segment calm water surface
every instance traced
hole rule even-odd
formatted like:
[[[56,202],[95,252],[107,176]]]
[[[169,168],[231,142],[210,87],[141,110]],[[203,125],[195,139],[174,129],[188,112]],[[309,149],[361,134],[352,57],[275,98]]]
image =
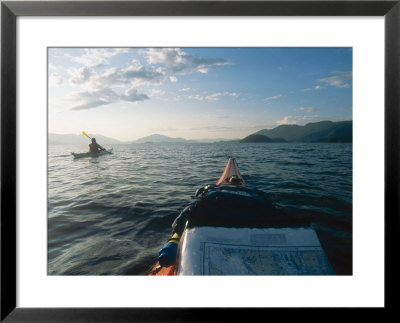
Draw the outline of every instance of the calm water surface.
[[[317,233],[329,259],[337,274],[352,275],[352,144],[276,143],[268,144],[221,143],[205,144],[148,144],[114,145],[113,155],[105,155],[95,158],[73,159],[69,152],[87,152],[87,146],[50,145],[48,161],[48,274],[53,275],[143,275],[155,263],[158,251],[170,236],[172,222],[184,207],[189,203],[197,188],[209,184],[215,184],[222,172],[229,156],[235,157],[247,185],[268,192],[273,201],[286,208],[286,212],[310,220]]]

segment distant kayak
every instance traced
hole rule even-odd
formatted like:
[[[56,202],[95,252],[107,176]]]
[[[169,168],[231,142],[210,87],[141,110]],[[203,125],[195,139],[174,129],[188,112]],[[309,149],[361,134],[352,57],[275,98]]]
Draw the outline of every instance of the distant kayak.
[[[149,275],[311,275],[336,275],[321,245],[317,234],[307,221],[285,214],[284,209],[274,204],[264,192],[247,187],[240,173],[235,158],[230,158],[220,178],[216,184],[207,185],[197,191],[195,196],[197,199],[186,207],[175,220],[172,226],[173,230],[173,235],[159,252],[158,261],[150,270]]]
[[[108,150],[102,150],[96,153],[92,153],[88,152],[84,153],[79,153],[71,152],[71,154],[75,159],[79,158],[92,157],[97,157],[103,155],[112,154],[113,148],[112,148]]]

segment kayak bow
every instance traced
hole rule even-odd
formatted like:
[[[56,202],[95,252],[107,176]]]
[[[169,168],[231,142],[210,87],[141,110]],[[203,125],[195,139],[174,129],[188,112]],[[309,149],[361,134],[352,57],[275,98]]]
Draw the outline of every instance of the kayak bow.
[[[310,227],[310,223],[294,216],[286,214],[284,210],[273,203],[265,192],[248,188],[240,173],[235,158],[230,158],[221,176],[215,185],[207,185],[196,192],[196,200],[188,205],[175,220],[172,226],[173,230],[173,235],[159,252],[159,260],[148,275],[306,275],[331,275],[335,274],[321,245],[317,234],[314,229]]]
[[[221,176],[217,182],[216,185],[235,185],[246,186],[246,185],[239,171],[237,163],[235,159],[233,158],[229,158],[228,162]]]
[[[237,163],[235,159],[231,157],[228,161],[226,166],[221,176],[215,185],[231,185],[246,186],[246,185],[239,171]],[[176,271],[177,267],[175,264],[167,267],[163,267],[157,262],[155,266],[154,265],[149,274],[149,275],[154,276],[152,275],[163,276],[176,275]]]

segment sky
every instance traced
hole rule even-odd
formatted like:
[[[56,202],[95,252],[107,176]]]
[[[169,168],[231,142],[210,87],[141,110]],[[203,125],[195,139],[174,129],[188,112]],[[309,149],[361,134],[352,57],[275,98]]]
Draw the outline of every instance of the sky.
[[[287,124],[304,125],[311,122],[326,120],[337,121],[352,120],[352,48],[48,48],[48,132],[60,134],[80,134],[83,130],[89,134],[100,134],[123,141],[131,141],[153,134],[197,140],[224,139],[240,139],[262,129],[268,129]]]

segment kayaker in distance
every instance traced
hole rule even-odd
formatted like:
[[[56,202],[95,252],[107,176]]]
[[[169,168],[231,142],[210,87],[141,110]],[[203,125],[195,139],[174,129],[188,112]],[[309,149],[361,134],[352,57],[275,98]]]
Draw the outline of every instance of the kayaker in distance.
[[[101,150],[105,151],[105,148],[104,148],[97,143],[95,138],[91,138],[91,144],[89,144],[89,149],[90,153],[97,153]]]

